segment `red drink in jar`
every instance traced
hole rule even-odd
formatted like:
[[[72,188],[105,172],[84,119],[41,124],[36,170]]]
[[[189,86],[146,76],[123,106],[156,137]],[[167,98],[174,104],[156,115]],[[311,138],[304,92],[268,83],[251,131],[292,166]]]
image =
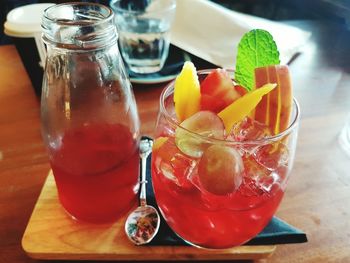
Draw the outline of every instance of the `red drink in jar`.
[[[115,220],[133,204],[136,202],[136,193],[138,186],[138,162],[139,162],[137,141],[126,126],[119,124],[91,124],[67,131],[62,137],[62,141],[53,147],[49,148],[51,165],[55,178],[61,203],[64,207],[73,217],[91,222],[109,222]]]

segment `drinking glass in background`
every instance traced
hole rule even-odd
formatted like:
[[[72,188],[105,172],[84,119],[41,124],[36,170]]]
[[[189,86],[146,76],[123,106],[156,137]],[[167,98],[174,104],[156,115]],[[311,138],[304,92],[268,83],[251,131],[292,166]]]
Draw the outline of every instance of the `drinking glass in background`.
[[[339,141],[340,145],[346,153],[350,156],[350,114],[348,114],[345,125],[342,130],[340,134]]]
[[[115,22],[118,29],[119,39],[119,46],[124,60],[131,71],[142,74],[153,73],[161,70],[168,55],[170,40],[170,30],[175,13],[176,7],[176,0],[112,0],[110,5],[116,16]]]
[[[53,6],[45,10],[42,24],[43,30],[43,40],[47,47],[47,54],[41,102],[42,135],[49,154],[49,159],[57,187],[59,199],[65,209],[73,218],[94,223],[114,222],[136,203],[139,183],[139,157],[138,153],[139,135],[139,121],[135,99],[118,49],[117,34],[112,9],[99,4],[75,2]]]

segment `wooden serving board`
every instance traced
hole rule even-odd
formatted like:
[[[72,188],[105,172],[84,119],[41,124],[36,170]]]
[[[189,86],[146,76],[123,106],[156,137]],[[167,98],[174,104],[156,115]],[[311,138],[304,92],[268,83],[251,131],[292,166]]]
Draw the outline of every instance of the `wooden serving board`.
[[[125,217],[113,224],[98,225],[80,222],[71,219],[61,206],[58,200],[56,186],[52,173],[50,172],[47,178],[32,214],[22,239],[22,246],[25,251],[30,257],[38,259],[56,259],[79,260],[187,260],[222,260],[245,259],[259,259],[269,257],[274,251],[276,246],[243,246],[230,249],[218,250],[210,250],[187,246],[135,246],[128,240],[124,232],[124,227]]]

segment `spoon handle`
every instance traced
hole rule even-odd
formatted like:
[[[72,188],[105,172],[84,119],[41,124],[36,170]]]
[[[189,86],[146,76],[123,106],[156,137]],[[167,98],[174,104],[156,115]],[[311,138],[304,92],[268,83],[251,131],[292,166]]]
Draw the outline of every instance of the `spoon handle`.
[[[142,156],[141,159],[141,178],[140,185],[141,183],[140,200],[140,204],[141,206],[145,206],[147,205],[146,198],[146,182],[147,184],[146,175],[146,163],[147,157]]]

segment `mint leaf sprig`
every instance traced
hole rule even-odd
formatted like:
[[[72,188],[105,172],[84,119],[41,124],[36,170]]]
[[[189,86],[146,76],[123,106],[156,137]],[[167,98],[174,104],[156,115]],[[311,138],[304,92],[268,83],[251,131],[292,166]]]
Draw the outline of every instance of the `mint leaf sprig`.
[[[249,91],[254,90],[254,68],[280,64],[279,53],[277,46],[272,36],[268,31],[260,29],[254,29],[245,34],[239,42],[236,62],[235,79],[239,84],[243,86]]]

